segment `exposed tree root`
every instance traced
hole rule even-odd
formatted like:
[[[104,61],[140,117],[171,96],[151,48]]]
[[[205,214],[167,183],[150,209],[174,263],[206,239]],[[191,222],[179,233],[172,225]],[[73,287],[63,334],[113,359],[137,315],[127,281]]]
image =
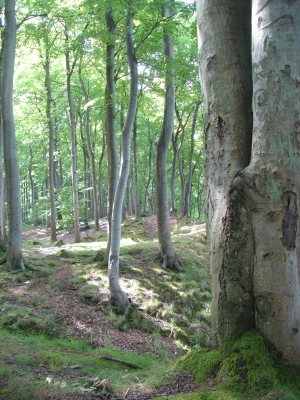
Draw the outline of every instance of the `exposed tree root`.
[[[166,271],[181,272],[183,271],[182,264],[183,264],[181,260],[174,253],[174,256],[168,256],[167,254],[163,255],[161,253],[157,253],[159,254],[155,257],[155,261],[160,262],[163,269],[168,270]]]
[[[6,255],[4,255],[0,260],[0,265],[6,264],[6,270],[10,272],[12,272],[21,271],[26,269],[33,270],[33,268],[27,263],[23,257],[17,258],[13,258],[12,260],[8,260]]]

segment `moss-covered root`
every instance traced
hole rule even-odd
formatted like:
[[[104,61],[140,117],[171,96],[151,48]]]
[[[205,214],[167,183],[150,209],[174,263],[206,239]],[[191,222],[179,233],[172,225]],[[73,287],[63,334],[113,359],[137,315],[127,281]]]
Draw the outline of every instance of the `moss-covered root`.
[[[242,392],[246,389],[248,393],[253,393],[254,399],[256,394],[266,393],[272,389],[276,389],[278,385],[286,386],[298,395],[300,394],[300,384],[295,383],[299,381],[299,372],[295,373],[290,369],[279,364],[276,360],[276,355],[265,342],[262,336],[257,331],[250,331],[245,333],[242,337],[227,345],[226,348],[209,350],[208,349],[192,351],[176,361],[170,369],[177,370],[184,370],[193,373],[198,383],[204,383],[212,379],[215,387],[226,387]]]

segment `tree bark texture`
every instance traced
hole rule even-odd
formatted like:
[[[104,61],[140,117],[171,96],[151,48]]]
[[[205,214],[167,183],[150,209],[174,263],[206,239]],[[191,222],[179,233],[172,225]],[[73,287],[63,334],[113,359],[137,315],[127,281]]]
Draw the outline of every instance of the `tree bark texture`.
[[[251,5],[248,0],[198,0],[197,6],[200,77],[205,107],[205,159],[207,238],[210,259],[213,299],[212,308],[213,340],[215,344],[221,343],[254,327],[253,266],[254,241],[252,227],[248,220],[248,214],[245,204],[245,197],[240,179],[235,179],[236,174],[250,163],[252,124],[251,102],[252,98],[251,65],[251,27],[250,23]]]
[[[111,243],[110,249],[108,271],[110,295],[110,303],[112,311],[117,313],[126,315],[131,305],[127,297],[120,287],[119,280],[119,264],[120,252],[121,232],[122,210],[123,203],[130,166],[130,140],[137,108],[138,90],[138,76],[137,61],[135,57],[135,51],[133,37],[132,2],[130,1],[127,9],[126,22],[126,42],[127,56],[130,73],[130,93],[127,114],[125,124],[122,132],[121,161],[120,175],[118,181],[113,205],[112,216]]]
[[[6,256],[0,262],[6,262],[6,267],[8,270],[19,269],[24,269],[25,265],[22,254],[22,214],[21,205],[20,184],[19,169],[16,145],[15,128],[13,110],[13,83],[16,40],[16,31],[15,4],[15,0],[6,0],[5,5],[5,35],[3,45],[3,55],[1,91],[1,106],[3,125],[4,158],[6,174],[7,188],[8,220],[9,231],[8,235]]]
[[[198,22],[201,82],[205,100],[206,124],[205,164],[208,240],[213,286],[213,323],[216,342],[224,343],[230,338],[254,327],[282,354],[284,361],[296,365],[300,365],[300,273],[299,269],[300,257],[299,209],[300,135],[299,111],[300,85],[299,47],[297,42],[300,34],[300,3],[296,1],[274,0],[252,0],[252,73],[249,66],[249,1],[226,1],[213,10],[212,3],[217,6],[218,1],[198,1]],[[253,99],[253,119],[250,112],[249,97]],[[249,81],[253,76],[253,97]],[[253,121],[253,133],[248,133]],[[225,13],[219,21],[221,11]],[[248,154],[251,147],[250,164]]]
[[[244,173],[250,203],[253,208],[252,219],[255,247],[253,258],[254,266],[254,276],[255,320],[257,329],[283,354],[283,358],[290,363],[300,365],[300,231],[299,226],[300,192],[300,65],[299,39],[300,35],[300,3],[296,1],[275,0],[271,2],[254,0],[252,5],[253,81],[253,142],[251,163]]]

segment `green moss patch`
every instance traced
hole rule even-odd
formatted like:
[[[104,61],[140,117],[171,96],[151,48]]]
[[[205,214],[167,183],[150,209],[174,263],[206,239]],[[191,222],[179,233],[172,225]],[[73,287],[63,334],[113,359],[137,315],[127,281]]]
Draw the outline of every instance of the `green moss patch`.
[[[242,337],[223,349],[215,349],[211,350],[207,349],[192,351],[173,363],[171,370],[184,370],[193,373],[197,382],[201,383],[205,383],[217,390],[221,388],[225,391],[223,397],[214,397],[210,395],[198,398],[209,399],[213,398],[222,399],[227,399],[226,392],[233,391],[242,395],[243,391],[247,391],[248,399],[257,398],[258,393],[267,393],[272,389],[276,388],[283,384],[286,388],[285,397],[278,397],[278,399],[289,399],[300,398],[294,396],[300,396],[300,372],[278,364],[273,356],[273,352],[260,335],[255,331],[251,332],[246,332]],[[230,399],[235,399],[235,397],[227,397]],[[262,397],[262,399],[268,399],[268,397]],[[279,389],[272,394],[279,392]],[[236,397],[238,399],[244,397]]]

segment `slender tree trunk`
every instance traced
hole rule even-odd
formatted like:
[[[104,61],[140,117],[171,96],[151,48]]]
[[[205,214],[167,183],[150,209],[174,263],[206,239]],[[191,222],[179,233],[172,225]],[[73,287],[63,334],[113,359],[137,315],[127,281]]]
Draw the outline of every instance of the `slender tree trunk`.
[[[50,204],[51,216],[50,220],[51,234],[51,242],[57,242],[56,227],[56,210],[55,187],[55,158],[54,154],[55,146],[55,133],[53,124],[52,109],[52,94],[50,74],[50,57],[48,48],[46,48],[46,58],[44,67],[45,71],[45,83],[47,98],[46,109],[46,113],[48,125],[49,133],[49,184]]]
[[[104,194],[103,187],[103,173],[102,168],[103,160],[105,152],[105,134],[103,134],[103,140],[102,149],[99,161],[99,217],[102,218],[106,215],[105,208]]]
[[[92,183],[93,189],[93,212],[95,223],[95,229],[98,230],[99,228],[98,206],[97,191],[97,184],[96,173],[95,160],[94,153],[92,147],[90,135],[90,113],[88,105],[86,108],[86,116],[85,125],[86,139],[89,156],[91,168]],[[80,61],[79,77],[86,104],[87,104],[89,100],[87,90],[81,75],[81,63]]]
[[[179,126],[175,134],[176,135],[172,134],[172,146],[173,150],[172,169],[170,183],[170,198],[171,206],[170,208],[171,212],[176,214],[177,212],[175,196],[175,183],[176,169],[178,150],[178,139],[180,131],[180,130]]]
[[[2,105],[0,100],[0,248],[3,249],[5,248],[6,237],[5,222],[5,214],[4,210],[5,196],[5,176],[3,170],[3,128],[2,111],[1,109]],[[0,94],[2,90],[1,87],[2,81],[3,59],[3,48],[4,32],[1,32],[1,39],[0,62]],[[2,12],[2,1],[0,1],[1,7]]]
[[[111,243],[111,231],[113,203],[118,179],[118,156],[116,138],[115,104],[116,89],[115,88],[115,70],[114,66],[115,62],[115,48],[114,44],[115,36],[115,27],[113,15],[113,9],[111,5],[109,12],[106,15],[106,23],[110,38],[108,46],[107,44],[106,63],[106,90],[105,94],[106,108],[106,139],[107,153],[108,175],[108,228],[107,251],[107,255],[109,255]]]
[[[33,225],[36,226],[38,225],[38,221],[37,219],[35,207],[36,197],[35,185],[32,173],[33,156],[32,147],[30,147],[30,152],[29,169],[28,174],[29,172],[29,177],[31,189],[31,202],[30,200],[31,206],[31,212]]]
[[[173,131],[174,125],[175,97],[175,79],[174,56],[174,47],[172,41],[172,36],[164,32],[164,45],[166,69],[165,78],[165,99],[163,123],[161,133],[157,143],[156,170],[156,205],[158,233],[160,248],[158,259],[162,264],[162,268],[171,268],[177,270],[182,270],[176,258],[173,245],[171,238],[171,233],[169,216],[168,197],[167,166],[167,154]],[[169,8],[163,7],[163,16],[170,17],[171,13]]]
[[[139,174],[138,165],[137,144],[137,114],[135,117],[133,131],[133,146],[134,166],[134,173],[135,193],[135,218],[137,219],[141,218],[140,206],[139,185]]]
[[[182,132],[178,149],[177,155],[179,174],[181,187],[180,196],[181,200],[180,203],[180,214],[182,218],[185,216],[185,207],[186,209],[185,200],[185,187],[186,189],[185,182],[185,177],[183,169],[183,161],[181,155],[185,134],[185,128]]]
[[[192,127],[190,139],[190,147],[189,160],[188,177],[188,181],[185,194],[185,205],[184,216],[188,218],[191,214],[191,209],[190,211],[191,203],[192,186],[193,170],[193,163],[194,145],[194,141],[198,111],[201,103],[197,101],[195,107],[194,111]]]
[[[6,270],[25,269],[25,263],[22,254],[22,214],[21,205],[20,182],[18,160],[16,147],[15,128],[13,110],[13,83],[16,40],[16,31],[15,4],[15,0],[6,0],[5,5],[5,36],[3,46],[3,55],[1,91],[1,108],[3,125],[4,156],[7,184],[7,192],[8,220],[9,228],[7,244],[7,251],[5,256],[0,263],[6,262]]]
[[[127,297],[120,287],[119,280],[119,263],[121,232],[122,208],[130,166],[130,139],[136,113],[138,94],[138,78],[137,61],[135,57],[135,51],[133,39],[133,29],[132,12],[133,2],[129,1],[126,18],[126,41],[127,55],[130,72],[130,94],[126,119],[124,128],[122,132],[122,151],[120,175],[118,182],[114,200],[112,216],[111,246],[109,258],[109,274],[110,302],[112,310],[117,313],[126,315],[131,305]]]
[[[78,187],[77,168],[77,153],[76,130],[76,126],[74,116],[72,95],[71,86],[71,77],[76,63],[76,59],[75,59],[71,68],[70,61],[70,55],[68,50],[65,55],[66,59],[67,83],[67,90],[69,110],[69,114],[71,134],[71,147],[72,169],[72,182],[73,198],[74,220],[75,238],[74,240],[76,244],[81,241],[80,235],[79,212]],[[68,41],[68,37],[66,35],[66,41]]]

